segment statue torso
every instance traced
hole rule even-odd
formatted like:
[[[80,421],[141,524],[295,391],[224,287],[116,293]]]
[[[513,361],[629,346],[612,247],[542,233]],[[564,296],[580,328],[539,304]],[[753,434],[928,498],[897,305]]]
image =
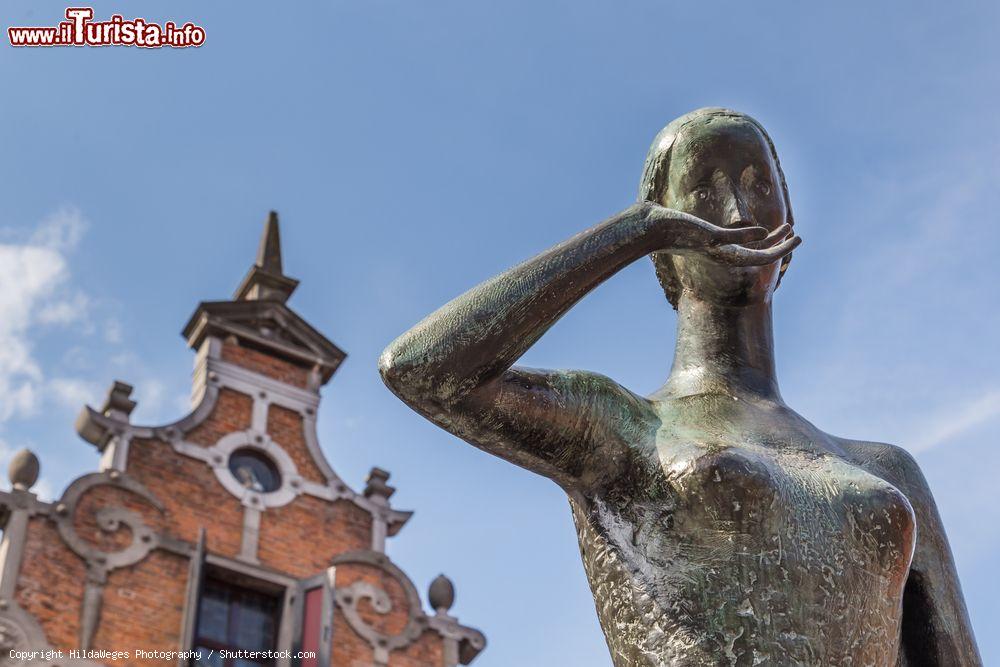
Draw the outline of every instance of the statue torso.
[[[908,500],[897,488],[852,462],[832,439],[789,411],[719,404],[732,398],[701,398],[661,407],[663,418],[654,442],[636,443],[620,473],[596,490],[571,498],[585,565],[616,667],[647,665],[894,665],[897,658],[903,591],[914,547],[915,520]]]

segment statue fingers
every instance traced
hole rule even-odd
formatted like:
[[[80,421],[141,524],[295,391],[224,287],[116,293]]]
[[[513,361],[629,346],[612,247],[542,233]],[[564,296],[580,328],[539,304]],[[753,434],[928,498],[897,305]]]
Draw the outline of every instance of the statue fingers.
[[[768,234],[762,239],[748,242],[741,244],[751,249],[766,249],[776,245],[790,236],[791,228],[791,224],[784,223]]]
[[[793,236],[772,247],[764,249],[757,249],[731,244],[710,248],[706,251],[709,256],[719,262],[735,266],[758,266],[768,264],[783,258],[794,250],[801,242],[801,237]]]
[[[769,237],[767,229],[759,226],[748,226],[750,227],[727,228],[715,227],[715,233],[712,245],[738,244],[753,247],[751,244],[765,242]]]

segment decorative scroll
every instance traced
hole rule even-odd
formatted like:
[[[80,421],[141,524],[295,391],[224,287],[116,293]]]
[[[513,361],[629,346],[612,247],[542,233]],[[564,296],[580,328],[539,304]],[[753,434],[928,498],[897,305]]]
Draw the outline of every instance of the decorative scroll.
[[[339,555],[333,559],[332,565],[357,564],[374,567],[393,577],[401,586],[406,596],[408,618],[406,626],[399,634],[391,635],[382,632],[366,622],[360,615],[358,606],[361,599],[368,600],[375,612],[384,615],[393,611],[391,599],[386,591],[368,582],[357,581],[343,587],[336,586],[335,599],[351,629],[373,647],[376,665],[387,665],[389,652],[407,647],[418,639],[427,628],[427,619],[422,610],[419,596],[413,584],[403,571],[390,561],[384,554],[373,551],[356,551]]]
[[[22,627],[11,619],[5,618],[0,618],[0,665],[7,667],[18,667],[24,664],[24,660],[14,657],[14,651],[26,650],[30,648],[26,633]]]
[[[180,544],[161,535],[145,524],[137,512],[118,506],[101,507],[95,514],[97,524],[103,532],[115,533],[127,527],[131,534],[131,542],[122,549],[112,552],[104,551],[82,539],[77,533],[74,524],[74,517],[81,498],[93,488],[104,485],[122,489],[140,497],[161,513],[165,511],[163,506],[143,484],[115,470],[85,475],[75,480],[66,490],[60,500],[56,502],[50,516],[55,523],[59,534],[68,547],[86,562],[87,572],[81,613],[80,636],[80,647],[86,649],[90,647],[100,619],[104,588],[109,571],[131,565],[144,559],[154,548],[163,547],[186,552]]]
[[[12,656],[12,651],[43,651],[51,649],[42,629],[36,620],[12,601],[3,601],[0,605],[0,667],[20,667],[30,662]]]
[[[141,497],[161,513],[165,511],[163,506],[147,488],[139,482],[116,471],[88,474],[75,480],[66,490],[62,497],[55,505],[53,517],[60,535],[69,548],[87,563],[89,573],[102,583],[106,580],[107,573],[115,569],[133,564],[145,558],[148,553],[160,545],[160,535],[144,524],[141,517],[131,510],[114,506],[101,508],[96,514],[97,523],[104,532],[113,533],[125,528],[130,530],[132,537],[131,543],[121,550],[114,552],[105,552],[85,541],[76,532],[73,520],[77,506],[82,496],[95,487],[105,485],[123,489]]]

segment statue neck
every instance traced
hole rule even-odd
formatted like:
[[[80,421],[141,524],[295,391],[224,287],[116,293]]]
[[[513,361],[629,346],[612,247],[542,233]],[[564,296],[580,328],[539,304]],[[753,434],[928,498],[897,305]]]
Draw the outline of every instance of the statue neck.
[[[698,300],[686,293],[681,294],[678,305],[679,324],[675,354],[670,376],[664,389],[667,395],[678,397],[702,394],[721,394],[781,402],[774,362],[771,303],[769,298],[761,302],[737,306],[725,306]]]

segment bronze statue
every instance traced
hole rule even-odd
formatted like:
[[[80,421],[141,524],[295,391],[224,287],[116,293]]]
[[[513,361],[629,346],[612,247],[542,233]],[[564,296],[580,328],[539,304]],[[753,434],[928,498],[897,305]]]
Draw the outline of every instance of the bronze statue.
[[[701,109],[672,122],[655,138],[644,167],[639,203],[456,298],[389,345],[379,364],[384,381],[400,398],[433,422],[484,450],[554,480],[567,492],[597,610],[616,667],[679,665],[963,666],[981,664],[948,543],[931,493],[915,461],[899,446],[838,438],[822,432],[783,403],[774,373],[771,298],[797,244],[784,176],[771,141],[761,125],[746,115],[723,109]],[[673,365],[665,386],[647,398],[638,396],[605,376],[584,371],[545,371],[513,365],[580,298],[625,266],[649,254],[668,299],[678,311],[679,329]]]

